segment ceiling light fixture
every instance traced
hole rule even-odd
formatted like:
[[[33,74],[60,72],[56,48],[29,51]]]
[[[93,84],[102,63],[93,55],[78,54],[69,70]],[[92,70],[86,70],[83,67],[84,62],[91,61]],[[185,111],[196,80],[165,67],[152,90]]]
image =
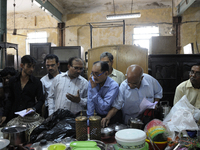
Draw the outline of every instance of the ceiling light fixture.
[[[107,15],[106,18],[108,20],[121,19],[126,19],[133,18],[137,18],[141,17],[141,14],[139,13],[129,13],[125,14],[121,14]]]
[[[114,0],[113,1],[114,14],[112,15],[107,15],[106,18],[107,20],[122,19],[137,18],[141,17],[141,14],[139,12],[135,13],[132,13],[132,10],[133,0],[132,0],[131,9],[131,13],[121,14],[115,14],[115,7]]]

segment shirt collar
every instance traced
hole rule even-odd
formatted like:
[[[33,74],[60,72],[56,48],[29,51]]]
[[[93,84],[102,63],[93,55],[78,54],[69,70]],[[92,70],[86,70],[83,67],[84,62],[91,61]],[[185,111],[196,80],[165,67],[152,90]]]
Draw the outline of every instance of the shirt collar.
[[[53,79],[54,78],[49,72],[48,75],[49,79]],[[59,74],[61,74],[61,71],[59,69]]]
[[[116,71],[113,67],[113,70],[111,74],[108,76],[112,77],[113,76],[117,77]]]
[[[103,86],[105,87],[109,87],[110,85],[110,81],[109,83],[110,77],[107,77],[105,82]]]
[[[67,72],[63,73],[62,74],[63,77],[68,76],[70,78],[68,74],[68,70]],[[80,74],[77,78],[81,80]]]
[[[19,80],[20,82],[21,73],[21,72],[16,75],[16,80]],[[32,83],[33,81],[33,76],[31,75],[30,74],[29,79]]]
[[[191,81],[189,80],[191,79],[189,79],[186,84],[186,87],[189,88],[194,88],[192,85]]]

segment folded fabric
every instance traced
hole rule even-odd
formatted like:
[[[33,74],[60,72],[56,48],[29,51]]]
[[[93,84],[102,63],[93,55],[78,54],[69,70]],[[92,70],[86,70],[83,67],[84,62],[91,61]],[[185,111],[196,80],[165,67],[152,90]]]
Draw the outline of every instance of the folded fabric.
[[[33,112],[35,111],[33,110],[29,110],[27,113],[25,108],[24,110],[16,112],[14,113],[20,115],[21,117],[25,117],[24,116]]]

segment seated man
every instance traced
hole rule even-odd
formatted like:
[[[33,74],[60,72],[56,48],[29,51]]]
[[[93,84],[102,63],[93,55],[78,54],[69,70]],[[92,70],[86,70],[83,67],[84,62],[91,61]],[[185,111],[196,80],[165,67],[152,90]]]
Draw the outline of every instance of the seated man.
[[[200,63],[197,64],[192,66],[191,70],[189,74],[190,79],[179,84],[176,89],[174,99],[174,105],[182,98],[185,94],[190,103],[191,104],[195,107],[200,108],[200,94],[199,96],[200,90]]]
[[[115,100],[112,105],[113,108],[109,111],[108,115],[104,118],[103,118],[101,122],[103,127],[107,126],[109,123],[111,118],[115,115],[118,110],[122,109],[123,119],[125,124],[127,124],[127,123],[130,118],[134,118],[137,117],[138,113],[140,110],[140,104],[144,98],[153,103],[153,102],[158,101],[162,98],[162,88],[157,80],[151,76],[147,74],[143,73],[143,69],[140,66],[136,65],[132,65],[127,68],[127,79],[120,85],[118,97]]]
[[[73,57],[69,59],[68,64],[68,71],[64,73],[57,75],[53,82],[47,99],[48,101],[48,105],[49,115],[53,114],[53,113],[59,109],[67,109],[73,113],[74,114],[76,114],[83,110],[87,103],[87,99],[88,81],[80,75],[81,73],[84,69],[84,63],[82,59],[77,57]]]
[[[87,114],[90,118],[90,116],[94,115],[94,109],[98,116],[105,117],[111,108],[112,104],[114,100],[117,96],[119,91],[119,85],[114,80],[109,77],[108,78],[109,67],[107,63],[102,61],[98,61],[93,64],[92,71],[91,75],[89,79],[88,94],[87,110]],[[117,121],[112,120],[114,121],[113,123]]]
[[[118,83],[120,85],[125,79],[125,77],[123,73],[117,70],[112,67],[113,63],[113,56],[112,54],[108,52],[103,52],[105,53],[102,53],[100,57],[100,61],[104,61],[108,63],[109,67],[109,69],[108,76]]]
[[[39,113],[41,113],[42,106],[44,102],[44,97],[42,88],[42,84],[40,80],[33,76],[32,75],[36,62],[36,61],[33,57],[29,55],[26,55],[21,58],[21,62],[20,67],[21,67],[21,71],[19,74],[15,76],[10,78],[9,83],[9,93],[8,100],[6,103],[5,109],[4,110],[1,125],[5,120],[7,121],[11,120],[13,118],[17,117],[14,113],[25,109],[28,111],[32,109]]]

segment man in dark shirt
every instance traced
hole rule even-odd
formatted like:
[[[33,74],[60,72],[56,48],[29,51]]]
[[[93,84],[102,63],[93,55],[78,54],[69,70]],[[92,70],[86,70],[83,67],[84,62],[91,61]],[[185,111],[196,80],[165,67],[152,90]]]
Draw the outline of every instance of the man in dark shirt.
[[[6,105],[0,125],[5,121],[7,122],[8,121],[15,117],[16,117],[15,112],[24,110],[25,109],[28,111],[32,109],[39,113],[41,112],[41,109],[44,102],[44,97],[42,88],[42,84],[40,80],[33,76],[32,75],[35,66],[36,60],[32,57],[30,55],[26,55],[21,58],[21,62],[20,66],[21,68],[21,72],[17,75],[11,78],[10,77],[9,86],[10,92],[8,98],[8,102],[7,100]]]

